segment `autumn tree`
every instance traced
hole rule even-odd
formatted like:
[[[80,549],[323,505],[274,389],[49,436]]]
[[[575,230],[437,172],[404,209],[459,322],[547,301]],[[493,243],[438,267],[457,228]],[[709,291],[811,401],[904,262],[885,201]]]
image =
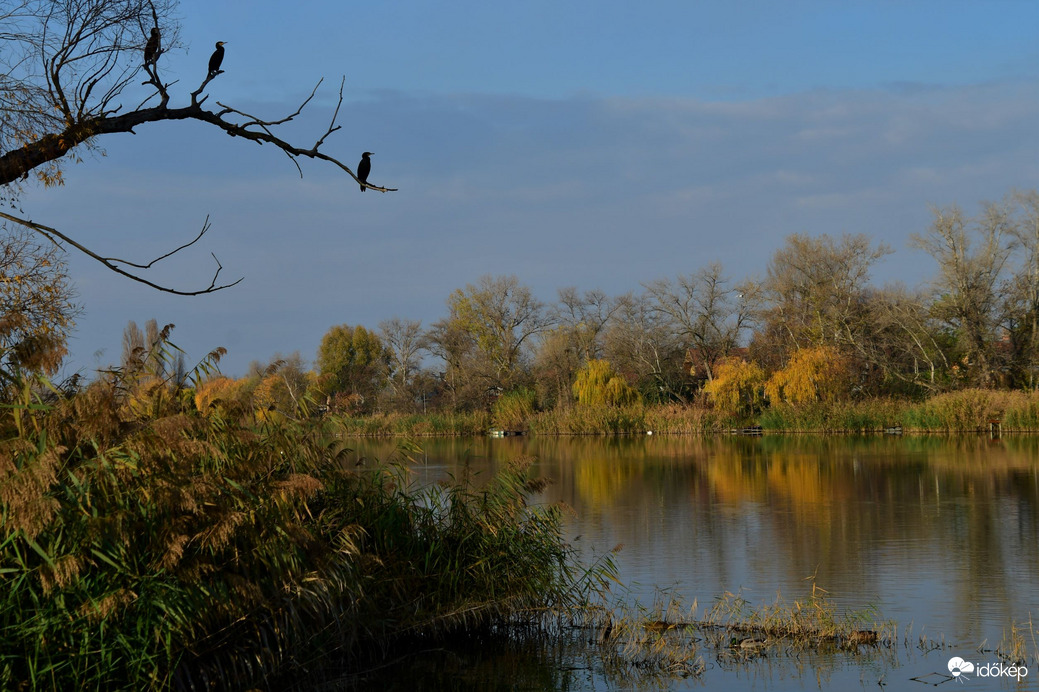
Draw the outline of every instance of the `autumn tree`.
[[[723,359],[717,366],[714,378],[704,386],[704,391],[718,410],[728,414],[749,417],[759,410],[763,402],[763,390],[767,377],[761,367],[742,358],[730,358]]]
[[[602,354],[602,338],[605,328],[619,307],[619,302],[598,289],[580,292],[573,286],[558,290],[558,300],[550,309],[551,321],[567,335],[571,346],[579,357],[585,361],[597,358]]]
[[[868,293],[865,306],[868,314],[869,337],[858,340],[854,345],[857,358],[870,364],[877,375],[874,381],[864,380],[862,385],[874,387],[876,393],[898,391],[914,394],[920,390],[935,392],[948,387],[953,342],[931,316],[929,300],[924,291],[917,289],[911,290],[900,284],[893,284]]]
[[[659,311],[655,310],[651,299],[645,295],[628,294],[618,299],[618,307],[604,334],[604,356],[648,401],[686,401],[689,395],[688,386],[691,381],[688,371],[684,366],[685,348],[669,327],[668,321]]]
[[[793,353],[786,367],[774,373],[764,387],[765,394],[773,404],[785,403],[799,405],[821,402],[828,403],[849,396],[853,381],[848,359],[833,346],[817,346],[798,350]]]
[[[416,379],[419,374],[420,355],[427,347],[427,338],[420,321],[393,318],[379,323],[379,334],[383,343],[388,361],[389,373],[388,379],[392,393],[392,402],[397,408],[413,409],[416,392],[415,385]]]
[[[472,410],[485,406],[488,402],[488,381],[484,375],[485,365],[474,338],[459,321],[448,317],[433,323],[425,336],[429,352],[443,362],[443,370],[436,371],[432,399],[451,410]]]
[[[248,378],[252,384],[251,401],[258,419],[264,421],[279,421],[285,419],[302,419],[312,415],[317,411],[318,386],[317,375],[308,369],[304,360],[297,351],[287,357],[277,354],[266,364],[255,362],[251,364]],[[239,387],[227,387],[231,391],[237,393]]]
[[[559,406],[565,406],[571,403],[573,382],[577,372],[587,361],[601,357],[604,346],[604,334],[607,326],[620,304],[600,290],[593,290],[582,293],[572,286],[559,290],[557,302],[549,308],[553,325],[539,335],[534,364],[535,375],[541,392],[541,399]]]
[[[318,352],[317,364],[320,375],[325,379],[329,393],[339,392],[360,397],[360,411],[370,411],[375,405],[377,397],[387,382],[390,355],[378,334],[359,325],[352,327],[346,323],[329,329],[323,337]]]
[[[498,387],[507,390],[521,384],[529,359],[533,338],[551,325],[553,319],[546,312],[544,304],[535,298],[529,288],[521,284],[515,276],[492,276],[484,275],[475,283],[454,291],[448,299],[449,321],[470,336],[479,356],[476,362],[488,387]]]
[[[17,375],[24,372],[51,375],[57,371],[67,351],[67,341],[79,309],[73,302],[74,292],[68,278],[64,254],[54,244],[38,242],[29,232],[22,230],[9,231],[5,228],[0,240],[0,391],[4,391]]]
[[[715,262],[689,275],[679,275],[676,280],[662,279],[644,285],[652,301],[653,309],[662,316],[672,331],[675,339],[685,345],[690,355],[691,366],[701,372],[709,383],[714,377],[714,365],[740,344],[743,333],[750,324],[752,305],[749,299],[756,289],[751,285],[737,285],[724,276],[721,264]]]
[[[222,102],[208,108],[206,87],[224,72],[208,74],[201,60],[198,69],[200,84],[174,107],[173,85],[164,79],[165,55],[182,49],[177,0],[20,0],[4,4],[0,10],[2,53],[0,64],[0,186],[7,201],[17,199],[20,186],[33,181],[45,185],[61,184],[64,164],[99,146],[107,134],[132,133],[161,122],[193,121],[218,129],[240,141],[271,145],[287,155],[301,172],[300,159],[316,159],[335,166],[356,181],[355,171],[321,149],[337,129],[338,106],[326,130],[309,146],[296,145],[278,134],[307,107],[317,89],[292,113],[274,118],[254,116]],[[142,275],[153,264],[197,242],[209,228],[206,222],[195,239],[150,262],[131,262],[90,249],[88,241],[52,227],[3,211],[0,216],[54,241],[62,241],[115,272],[161,290],[189,295],[214,291],[232,284],[217,284],[221,266],[217,260],[210,285],[193,291],[158,285]],[[146,65],[142,53],[153,28],[161,33],[161,51]],[[369,190],[389,190],[367,181]]]
[[[979,385],[995,385],[1000,366],[997,345],[1000,327],[1006,320],[1005,306],[1001,298],[1001,286],[1012,251],[1013,223],[1007,204],[986,203],[978,217],[970,218],[957,206],[933,209],[933,221],[927,232],[912,236],[913,244],[929,253],[938,265],[938,274],[932,282],[933,299],[932,314],[954,333],[958,347],[957,359],[966,365],[969,381]]]
[[[1033,189],[1029,191],[1019,191],[1011,194],[1011,202],[1014,206],[1014,221],[1009,230],[1017,242],[1018,264],[1008,287],[1007,326],[1012,345],[1013,365],[1016,380],[1032,389],[1039,389],[1039,191]]]
[[[829,345],[839,349],[853,344],[867,334],[863,306],[872,267],[878,260],[892,251],[882,244],[874,247],[865,234],[846,235],[838,240],[824,234],[815,238],[800,234],[793,234],[787,238],[784,246],[775,252],[768,266],[767,277],[761,286],[765,310],[763,320],[774,327],[776,334],[785,337],[786,350],[790,352],[800,348]]]
[[[536,385],[539,400],[548,407],[568,407],[572,402],[572,385],[574,377],[585,361],[574,348],[571,333],[564,327],[558,325],[544,331],[538,338],[533,364],[533,375]]]
[[[640,400],[638,392],[628,384],[624,377],[615,373],[608,360],[594,359],[586,362],[577,374],[573,387],[573,393],[579,405],[586,406],[624,406],[636,403]]]

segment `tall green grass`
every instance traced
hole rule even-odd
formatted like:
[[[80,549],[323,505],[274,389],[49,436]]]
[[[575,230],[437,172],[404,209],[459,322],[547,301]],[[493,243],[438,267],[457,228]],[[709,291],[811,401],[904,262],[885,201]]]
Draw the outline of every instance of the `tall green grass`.
[[[466,479],[421,491],[406,486],[403,474],[386,465],[360,469],[346,465],[338,426],[309,422],[249,422],[250,406],[197,413],[174,384],[151,377],[115,373],[74,396],[43,405],[40,390],[0,412],[0,689],[179,689],[271,687],[331,657],[356,661],[379,654],[394,641],[523,619],[531,622],[578,605],[611,579],[608,561],[586,570],[562,539],[560,507],[529,506],[526,499],[542,487],[526,463],[515,463],[477,492]]]

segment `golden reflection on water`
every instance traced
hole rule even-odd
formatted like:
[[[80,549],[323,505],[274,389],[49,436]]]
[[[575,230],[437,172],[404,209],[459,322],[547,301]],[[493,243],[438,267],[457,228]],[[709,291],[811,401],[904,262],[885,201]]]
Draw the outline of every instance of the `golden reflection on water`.
[[[619,558],[622,578],[645,585],[678,586],[691,598],[709,599],[727,590],[747,588],[753,597],[767,602],[778,591],[799,596],[808,575],[851,606],[878,604],[884,616],[938,628],[947,635],[968,639],[995,638],[1013,620],[1039,619],[1039,436],[1012,436],[994,440],[979,436],[769,436],[759,437],[554,437],[419,440],[422,450],[409,465],[417,483],[428,483],[450,474],[458,477],[467,464],[481,480],[510,459],[528,455],[538,458],[538,473],[553,480],[541,501],[566,503],[575,509],[572,534],[603,551],[620,542],[626,546]],[[358,454],[386,460],[394,455],[394,441],[357,441]]]

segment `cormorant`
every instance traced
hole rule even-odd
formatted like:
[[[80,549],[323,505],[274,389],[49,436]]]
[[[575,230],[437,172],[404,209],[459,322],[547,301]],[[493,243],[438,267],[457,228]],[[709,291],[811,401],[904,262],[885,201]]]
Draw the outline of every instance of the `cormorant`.
[[[160,31],[158,27],[151,28],[151,33],[144,50],[144,65],[155,64],[160,52]]]
[[[224,48],[225,42],[219,41],[215,43],[216,48],[211,57],[209,63],[209,77],[211,78],[222,71],[220,69],[224,55]]]
[[[366,182],[371,170],[371,162],[369,157],[374,154],[371,152],[364,152],[357,168],[357,177],[361,184],[360,188],[363,193],[366,189],[365,182]]]

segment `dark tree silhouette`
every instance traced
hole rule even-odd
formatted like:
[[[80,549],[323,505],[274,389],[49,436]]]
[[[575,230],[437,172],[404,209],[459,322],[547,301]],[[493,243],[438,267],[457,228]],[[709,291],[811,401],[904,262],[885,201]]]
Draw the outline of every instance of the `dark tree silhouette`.
[[[337,123],[343,96],[343,82],[330,124],[311,146],[300,146],[278,136],[279,128],[295,119],[313,99],[323,79],[293,113],[274,119],[259,118],[218,101],[215,108],[206,107],[205,89],[222,70],[211,71],[183,105],[171,106],[171,85],[163,82],[158,63],[158,34],[163,38],[162,54],[180,47],[180,26],[173,17],[177,0],[16,0],[0,9],[0,56],[0,196],[10,202],[16,200],[24,182],[32,176],[45,185],[61,184],[63,164],[110,133],[133,133],[135,129],[155,122],[192,120],[206,123],[242,140],[272,145],[289,156],[302,177],[301,158],[321,160],[337,167],[358,183],[362,182],[350,167],[321,150],[329,136],[341,128]],[[138,273],[200,240],[209,228],[208,219],[195,239],[150,262],[135,263],[98,253],[59,230],[5,211],[1,217],[30,229],[54,241],[68,244],[118,273],[162,291],[185,295],[208,293],[235,285],[216,283],[221,267],[218,260],[210,286],[197,290],[181,290],[147,281]],[[128,88],[144,72],[142,85],[155,89],[139,106],[127,104]],[[396,190],[366,182],[366,187],[381,192]],[[153,57],[151,42],[156,44]]]

